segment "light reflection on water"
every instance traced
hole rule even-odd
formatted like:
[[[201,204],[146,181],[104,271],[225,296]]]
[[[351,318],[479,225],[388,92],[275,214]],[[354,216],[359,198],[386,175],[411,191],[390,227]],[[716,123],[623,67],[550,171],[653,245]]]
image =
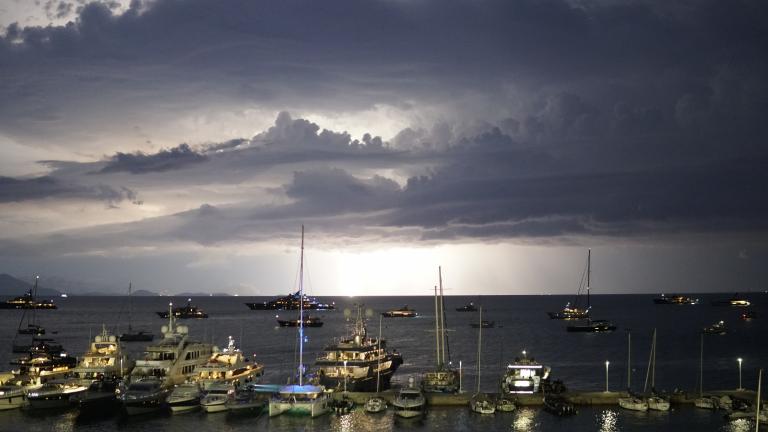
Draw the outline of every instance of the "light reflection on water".
[[[617,424],[618,424],[618,418],[619,416],[616,410],[607,409],[601,412],[598,416],[598,423],[600,426],[600,432],[615,432],[619,431]]]
[[[525,432],[532,431],[536,425],[535,420],[538,411],[531,408],[524,407],[515,411],[516,416],[514,421],[512,424],[512,430],[516,432]]]

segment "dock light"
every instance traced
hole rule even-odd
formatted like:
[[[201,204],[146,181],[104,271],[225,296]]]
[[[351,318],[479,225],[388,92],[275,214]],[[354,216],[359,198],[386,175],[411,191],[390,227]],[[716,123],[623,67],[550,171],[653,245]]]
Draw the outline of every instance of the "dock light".
[[[610,362],[609,361],[605,361],[606,380],[605,383],[606,387],[605,388],[605,392],[608,393],[609,391],[609,366]]]
[[[744,390],[742,386],[742,365],[743,359],[741,358],[737,358],[739,373],[739,385],[737,390],[742,391]]]

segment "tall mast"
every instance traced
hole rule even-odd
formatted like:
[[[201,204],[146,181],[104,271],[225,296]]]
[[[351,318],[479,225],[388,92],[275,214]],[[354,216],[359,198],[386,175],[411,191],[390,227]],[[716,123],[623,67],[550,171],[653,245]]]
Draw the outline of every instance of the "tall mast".
[[[38,286],[39,275],[36,275],[33,290],[32,298],[33,302],[36,302],[37,298],[37,294]],[[33,305],[32,312],[32,318],[31,322],[33,326],[37,324],[36,317],[36,309],[37,309],[36,305]]]
[[[760,419],[761,399],[761,388],[763,368],[759,369],[758,384],[756,403],[755,420],[755,432],[759,432]]]
[[[627,330],[628,340],[628,346],[627,367],[627,388],[628,392],[630,391],[631,387],[631,332]]]
[[[129,288],[128,292],[129,296],[128,303],[128,328],[129,334],[132,330],[131,326],[132,316],[132,304],[131,300],[132,292],[132,285],[130,281],[129,284]]]
[[[705,334],[701,333],[700,338],[700,375],[699,379],[700,389],[700,397],[703,397],[703,363],[704,341],[704,335]]]
[[[441,368],[440,350],[439,323],[439,318],[438,295],[438,287],[436,286],[434,287],[435,317],[435,330],[436,352],[436,366],[439,371]]]
[[[653,336],[652,348],[653,364],[651,376],[651,390],[655,392],[655,378],[656,356],[656,329],[654,329]]]
[[[377,381],[376,392],[378,396],[380,389],[380,372],[381,354],[382,356],[381,349],[382,325],[382,321],[383,315],[379,314],[380,322],[379,329],[379,333],[377,341],[377,369]]]
[[[591,249],[588,249],[588,256],[587,277],[587,309],[589,309],[590,305],[590,290],[591,268]]]
[[[482,333],[482,305],[479,308],[479,325],[478,340],[477,363],[477,387],[476,394],[480,393],[481,364],[481,355]]]
[[[299,339],[299,386],[303,386],[303,272],[304,250],[304,226],[302,223],[301,230],[301,241],[300,264],[299,296],[299,333],[298,331]]]
[[[439,267],[439,285],[440,289],[439,294],[440,321],[440,329],[441,351],[441,362],[443,367],[447,363],[446,350],[447,340],[446,342],[445,327],[445,315],[444,311],[443,290],[442,278],[441,271],[441,267]]]

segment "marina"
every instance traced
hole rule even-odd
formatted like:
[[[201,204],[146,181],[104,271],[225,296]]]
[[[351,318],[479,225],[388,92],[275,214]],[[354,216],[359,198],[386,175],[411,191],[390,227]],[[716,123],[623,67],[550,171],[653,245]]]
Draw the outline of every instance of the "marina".
[[[768,353],[757,341],[765,330],[763,320],[735,321],[727,336],[701,334],[701,328],[720,317],[733,320],[730,315],[722,315],[723,309],[706,305],[693,308],[656,308],[647,296],[592,296],[592,303],[619,327],[615,332],[574,334],[563,331],[567,324],[541,316],[541,311],[562,301],[552,296],[493,297],[492,307],[484,307],[482,316],[452,311],[469,301],[464,297],[443,297],[438,306],[448,317],[437,321],[438,329],[446,328],[450,338],[439,339],[441,364],[450,362],[460,381],[460,392],[424,393],[425,407],[422,423],[465,421],[474,424],[472,417],[463,417],[476,390],[478,329],[469,325],[487,317],[504,325],[500,328],[483,329],[482,395],[491,401],[510,400],[516,408],[509,412],[496,410],[494,422],[515,422],[523,416],[544,419],[555,416],[544,410],[543,392],[499,393],[499,382],[509,365],[540,365],[547,370],[550,386],[561,381],[560,397],[577,407],[578,414],[562,420],[575,423],[591,413],[605,413],[636,423],[633,427],[612,430],[653,430],[654,418],[643,420],[619,406],[619,399],[631,396],[626,391],[627,334],[633,336],[632,391],[641,391],[654,329],[642,326],[649,314],[653,314],[659,336],[656,377],[658,390],[668,397],[672,408],[666,416],[700,419],[705,409],[697,408],[700,362],[706,385],[702,395],[720,400],[724,395],[736,400],[755,400],[756,369]],[[339,310],[322,312],[326,325],[307,335],[306,354],[310,359],[324,358],[328,343],[342,335],[363,315],[369,333],[378,333],[378,323],[382,321],[382,336],[402,354],[404,362],[391,377],[392,388],[373,392],[344,391],[337,380],[327,404],[352,401],[351,413],[340,415],[364,423],[364,414],[388,418],[395,429],[393,405],[398,393],[413,377],[416,387],[435,366],[435,314],[427,312],[407,321],[380,319],[378,312],[398,305],[398,299],[385,297],[360,298],[336,299]],[[293,369],[286,362],[293,357],[293,346],[280,341],[295,337],[296,329],[281,328],[269,312],[255,314],[233,298],[200,298],[195,301],[211,313],[209,320],[185,322],[190,338],[215,345],[233,334],[244,355],[264,365],[262,383],[280,383]],[[94,320],[109,320],[108,308],[120,308],[127,298],[71,297],[56,311],[44,312],[38,322],[57,331],[57,342],[75,354],[88,351],[88,333],[103,335],[103,325],[77,325],[83,310],[97,310]],[[243,408],[237,418],[258,418],[271,430],[287,430],[303,421],[298,417],[266,417],[268,392],[243,390],[236,398]],[[159,323],[153,311],[168,298],[133,297],[133,321],[142,327],[156,331]],[[140,430],[145,426],[162,424],[170,428],[186,424],[186,416],[165,417],[162,410],[151,416],[134,416],[122,421],[118,409],[99,424],[128,421]],[[711,411],[710,430],[731,430],[732,422],[754,422],[748,418],[723,419],[723,411]],[[6,344],[13,339],[21,310],[0,318],[11,330],[1,334]],[[123,348],[136,361],[152,342],[123,342]],[[339,416],[333,410],[312,420],[321,430],[332,429]],[[413,297],[407,301],[420,311],[435,310],[435,297]],[[365,414],[366,402],[377,394],[389,408],[381,413]],[[14,409],[2,411],[1,416],[28,420],[33,410]],[[77,420],[87,412],[74,406],[67,414],[51,414]],[[738,390],[738,371],[735,357],[743,358],[743,390]],[[605,392],[605,360],[610,360],[609,391]],[[699,336],[706,339],[706,353],[700,358]],[[761,310],[763,296],[752,295],[753,305]],[[7,351],[0,354],[8,362],[19,357]],[[203,427],[215,428],[208,418]],[[533,426],[516,430],[544,430]],[[157,391],[168,396],[158,382]],[[730,314],[737,317],[740,311],[733,309]],[[365,310],[355,307],[365,301]],[[633,310],[619,315],[616,310]],[[311,365],[310,374],[320,366]],[[234,396],[230,406],[237,406]],[[204,415],[201,409],[193,416]],[[519,347],[527,348],[524,355]]]

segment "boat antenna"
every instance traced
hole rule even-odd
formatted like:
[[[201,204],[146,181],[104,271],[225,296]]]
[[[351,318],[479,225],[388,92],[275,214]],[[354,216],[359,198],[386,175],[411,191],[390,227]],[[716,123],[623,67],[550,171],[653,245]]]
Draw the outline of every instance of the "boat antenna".
[[[37,325],[36,317],[36,313],[37,305],[34,304],[37,300],[38,283],[39,279],[39,275],[36,275],[32,292],[32,299],[33,303],[32,314],[31,324],[34,325],[32,326]]]
[[[132,306],[131,302],[132,292],[132,284],[133,283],[129,282],[128,297],[128,332],[131,333],[132,331],[131,320],[132,322]]]
[[[298,332],[299,342],[299,386],[303,386],[303,332],[304,328],[303,323],[303,280],[304,248],[304,226],[302,223],[301,230],[301,240],[300,263],[299,288],[299,328]]]

